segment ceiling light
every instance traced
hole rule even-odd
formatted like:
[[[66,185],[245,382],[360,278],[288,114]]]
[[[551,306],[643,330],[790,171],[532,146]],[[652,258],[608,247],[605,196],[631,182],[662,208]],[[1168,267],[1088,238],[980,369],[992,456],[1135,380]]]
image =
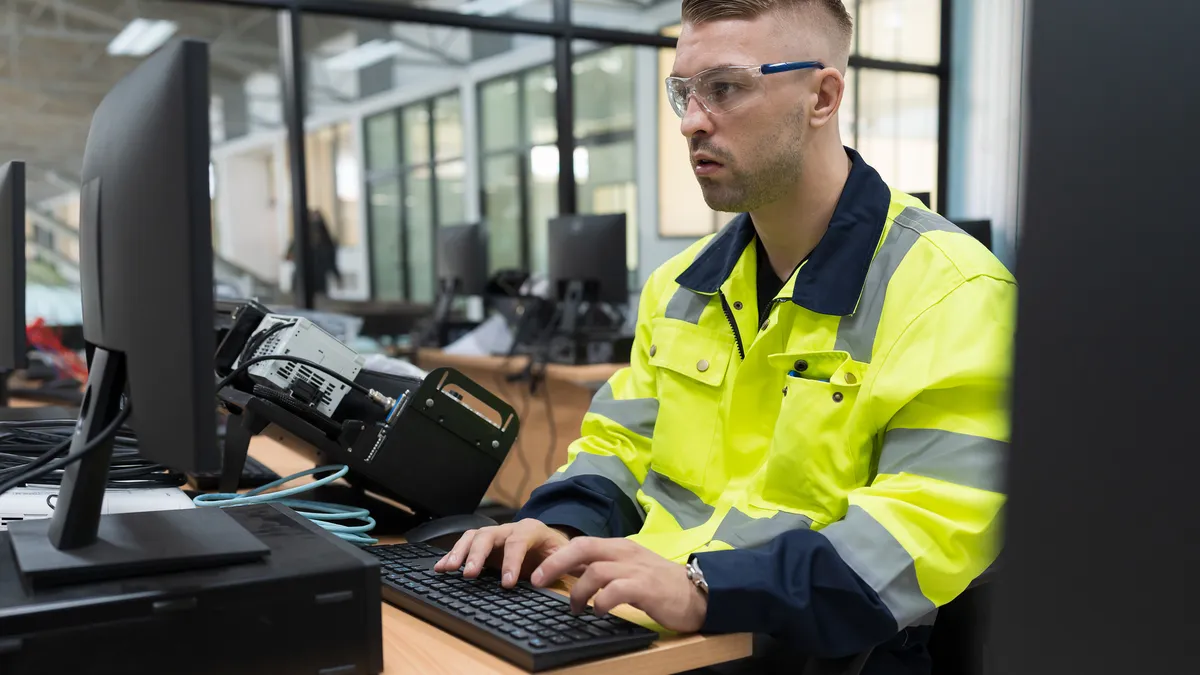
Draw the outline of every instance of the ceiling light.
[[[403,46],[398,42],[375,39],[359,45],[325,60],[326,67],[335,71],[354,71],[362,69],[398,55],[403,51]]]
[[[120,55],[142,57],[150,54],[167,42],[178,30],[178,24],[172,21],[135,18],[108,44],[107,49],[108,54],[116,56]]]

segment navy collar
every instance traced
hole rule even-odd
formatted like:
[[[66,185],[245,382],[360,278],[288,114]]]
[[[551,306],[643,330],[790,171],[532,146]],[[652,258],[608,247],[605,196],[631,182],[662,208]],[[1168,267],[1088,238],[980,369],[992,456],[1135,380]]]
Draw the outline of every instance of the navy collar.
[[[866,276],[882,233],[891,200],[890,190],[875,170],[866,163],[856,151],[846,148],[852,167],[827,231],[806,261],[796,272],[792,301],[816,313],[843,316],[852,314],[858,302]],[[756,235],[753,223],[748,214],[739,215],[721,231],[676,280],[681,286],[703,294],[716,293],[732,272],[736,264]]]

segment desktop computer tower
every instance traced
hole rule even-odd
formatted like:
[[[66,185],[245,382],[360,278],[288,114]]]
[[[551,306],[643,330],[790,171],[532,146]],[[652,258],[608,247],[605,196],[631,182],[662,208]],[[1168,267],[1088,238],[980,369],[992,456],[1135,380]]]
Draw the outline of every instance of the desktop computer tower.
[[[259,675],[263,673],[364,675],[383,671],[380,574],[376,558],[326,532],[286,507],[274,504],[228,508],[225,512],[271,550],[260,562],[34,589],[22,584],[8,533],[0,533],[0,673],[7,675],[45,675],[51,673],[86,673],[90,675],[185,674]]]

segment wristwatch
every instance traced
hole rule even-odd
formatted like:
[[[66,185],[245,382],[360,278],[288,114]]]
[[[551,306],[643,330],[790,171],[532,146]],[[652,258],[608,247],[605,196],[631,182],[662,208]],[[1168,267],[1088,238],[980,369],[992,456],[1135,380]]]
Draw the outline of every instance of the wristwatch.
[[[688,579],[707,596],[709,589],[707,582],[696,560],[692,560],[686,564],[687,575]]]

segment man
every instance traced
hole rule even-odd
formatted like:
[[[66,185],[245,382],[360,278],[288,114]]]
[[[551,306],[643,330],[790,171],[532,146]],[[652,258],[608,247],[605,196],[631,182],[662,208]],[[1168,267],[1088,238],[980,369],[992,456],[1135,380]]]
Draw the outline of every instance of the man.
[[[694,171],[710,207],[743,215],[656,270],[642,292],[631,366],[617,373],[597,394],[565,466],[534,493],[514,523],[467,533],[437,567],[477,575],[485,564],[500,567],[505,585],[524,575],[543,586],[569,573],[581,575],[570,596],[576,608],[591,600],[598,613],[629,602],[672,631],[766,633],[808,656],[839,657],[875,650],[863,673],[918,672],[936,608],[954,599],[995,559],[1002,497],[1000,483],[1008,433],[1007,394],[1015,296],[1015,279],[986,249],[912,197],[889,189],[857,153],[843,147],[837,124],[853,28],[840,0],[683,0],[683,27],[668,91],[689,144]]]

